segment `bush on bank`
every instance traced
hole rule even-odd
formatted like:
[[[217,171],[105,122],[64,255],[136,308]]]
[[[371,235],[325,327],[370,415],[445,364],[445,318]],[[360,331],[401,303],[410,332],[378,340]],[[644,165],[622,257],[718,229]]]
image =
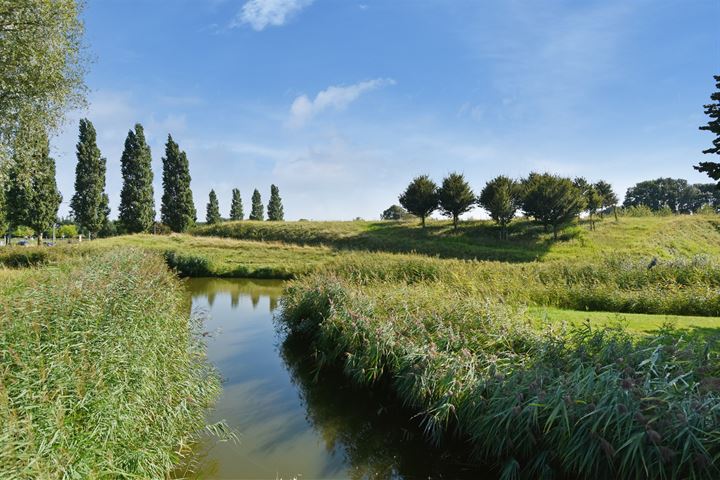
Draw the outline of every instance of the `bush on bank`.
[[[495,459],[506,478],[547,478],[563,474],[575,478],[717,478],[719,474],[720,442],[719,362],[716,354],[699,342],[687,341],[670,328],[638,340],[619,328],[563,330],[555,329],[537,330],[517,310],[438,282],[367,281],[363,284],[345,278],[317,275],[292,282],[283,301],[282,323],[292,335],[304,335],[319,366],[340,363],[351,380],[369,388],[379,380],[390,382],[400,401],[417,411],[429,437],[441,443],[446,435],[457,435],[471,441],[479,460]]]
[[[219,378],[206,361],[204,346],[198,339],[198,320],[193,320],[181,285],[159,257],[136,250],[115,250],[84,259],[71,260],[58,267],[40,269],[22,277],[2,290],[3,301],[0,310],[0,478],[164,478],[186,452],[195,434],[204,428],[204,410],[220,392]]]

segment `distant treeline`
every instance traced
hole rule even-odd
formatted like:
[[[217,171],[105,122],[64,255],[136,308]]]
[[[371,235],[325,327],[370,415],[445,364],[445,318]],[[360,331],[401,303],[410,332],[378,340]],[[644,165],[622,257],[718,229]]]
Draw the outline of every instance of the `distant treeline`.
[[[146,141],[142,125],[138,124],[128,132],[121,159],[122,187],[117,221],[110,221],[109,196],[105,193],[106,161],[97,145],[97,135],[93,123],[83,118],[79,125],[79,140],[76,148],[77,162],[74,194],[70,202],[71,218],[80,232],[92,237],[127,233],[154,232],[184,232],[196,224],[197,216],[190,184],[191,180],[187,155],[169,134],[165,147],[162,177],[163,191],[160,213],[160,223],[156,222],[151,151]],[[57,221],[57,214],[62,197],[57,188],[55,173],[55,161],[49,155],[49,140],[44,130],[28,131],[28,137],[23,143],[25,148],[16,150],[7,172],[8,188],[2,194],[0,217],[6,220],[0,223],[0,232],[23,232],[37,235],[39,244],[44,232],[48,232]],[[285,219],[278,186],[272,185],[267,211],[267,220],[280,221]],[[206,223],[222,222],[217,194],[211,189],[206,210]],[[231,220],[243,220],[244,214],[240,191],[236,188],[232,190]],[[263,220],[265,216],[260,192],[255,188],[252,197],[251,220]]]
[[[501,237],[507,238],[507,226],[520,211],[552,231],[556,239],[558,230],[582,214],[587,214],[590,221],[590,228],[594,228],[595,216],[610,212],[618,214],[618,197],[609,183],[602,180],[591,183],[581,176],[574,179],[546,173],[533,172],[525,178],[518,180],[505,176],[498,176],[486,183],[480,194],[476,195],[462,174],[452,173],[445,177],[439,187],[427,174],[414,178],[399,198],[401,206],[393,205],[382,213],[381,218],[391,220],[403,219],[410,215],[419,217],[424,228],[426,218],[436,211],[452,219],[456,230],[460,216],[476,206],[482,207],[501,228]],[[690,184],[684,179],[661,178],[656,180],[643,181],[628,189],[623,206],[638,212],[694,213],[703,210],[720,212],[720,192],[715,184]]]

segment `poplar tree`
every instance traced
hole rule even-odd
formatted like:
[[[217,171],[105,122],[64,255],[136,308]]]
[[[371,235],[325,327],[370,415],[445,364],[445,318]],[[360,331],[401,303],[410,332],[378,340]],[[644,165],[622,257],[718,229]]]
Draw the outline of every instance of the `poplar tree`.
[[[715,135],[715,139],[713,139],[713,147],[703,151],[703,154],[713,154],[720,155],[720,75],[714,76],[716,84],[717,91],[711,94],[712,103],[704,105],[704,112],[710,119],[707,124],[699,127],[700,130],[709,131]],[[720,162],[700,162],[697,166],[693,167],[698,171],[703,172],[713,179],[718,181],[717,187],[720,188]]]
[[[271,187],[271,193],[270,198],[267,209],[268,217],[268,221],[284,221],[284,213],[283,208],[282,201],[280,197],[278,187],[273,184]]]
[[[209,201],[206,208],[206,222],[211,225],[216,224],[221,222],[221,218],[219,210],[219,204],[217,196],[214,190],[211,190],[209,194]]]
[[[426,218],[436,210],[438,206],[438,188],[428,175],[422,175],[413,179],[406,189],[399,197],[399,202],[408,212],[421,218],[422,227],[425,228]]]
[[[149,231],[153,225],[155,217],[154,195],[152,186],[153,176],[151,165],[151,153],[145,139],[143,126],[138,123],[135,127],[135,131],[129,130],[121,160],[121,169],[123,180],[118,219],[124,231],[128,233],[136,233]]]
[[[76,223],[82,229],[86,230],[91,238],[99,232],[107,220],[108,213],[108,201],[107,196],[104,192],[106,180],[106,159],[102,156],[96,142],[96,131],[92,123],[87,119],[81,119],[79,126],[79,140],[76,147],[76,154],[78,161],[76,166],[75,191],[70,203],[70,207]]]
[[[251,212],[249,218],[251,220],[257,220],[262,221],[264,216],[264,209],[259,191],[256,188],[253,193],[252,198]]]
[[[49,155],[49,140],[45,131],[41,130],[29,135],[23,144],[26,148],[22,150],[16,149],[8,173],[8,188],[6,193],[7,215],[12,227],[23,225],[30,228],[35,232],[40,246],[43,232],[52,227],[56,219],[58,210],[62,197],[57,188],[55,161]]]
[[[189,168],[189,163],[186,153],[180,150],[179,145],[168,135],[163,163],[163,192],[161,208],[161,221],[168,226],[175,232],[183,232],[194,225],[197,217],[190,185],[191,179]]]
[[[232,200],[230,214],[230,219],[235,221],[239,220],[243,220],[244,216],[242,201],[240,192],[238,188],[233,188],[232,193]]]
[[[452,217],[454,230],[457,230],[460,215],[470,210],[476,202],[476,197],[469,185],[464,179],[464,175],[456,173],[451,173],[443,180],[442,185],[438,191],[438,197],[440,209],[445,216]]]

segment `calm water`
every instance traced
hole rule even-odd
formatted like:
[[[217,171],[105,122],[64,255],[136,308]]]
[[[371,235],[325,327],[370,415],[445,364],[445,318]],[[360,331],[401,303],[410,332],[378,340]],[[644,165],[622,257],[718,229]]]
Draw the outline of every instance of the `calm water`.
[[[239,435],[239,442],[220,442],[210,439],[198,449],[196,460],[200,462],[197,478],[240,479],[290,479],[391,478],[395,479],[428,478],[479,478],[478,472],[471,474],[451,455],[428,446],[422,439],[419,429],[393,402],[375,397],[370,393],[354,389],[337,373],[316,374],[306,360],[308,354],[306,346],[280,336],[273,321],[273,313],[277,311],[282,283],[275,281],[195,279],[189,281],[193,308],[207,313],[206,330],[213,333],[208,338],[208,356],[224,378],[224,391],[208,421],[225,420]]]

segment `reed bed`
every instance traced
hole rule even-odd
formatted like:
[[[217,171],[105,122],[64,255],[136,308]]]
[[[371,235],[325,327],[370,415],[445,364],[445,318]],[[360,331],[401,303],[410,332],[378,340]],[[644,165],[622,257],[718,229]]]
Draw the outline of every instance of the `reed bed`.
[[[411,274],[410,281],[386,278],[361,281],[345,272],[341,275],[321,274],[294,281],[286,291],[280,323],[294,336],[305,337],[317,367],[340,364],[349,378],[368,389],[378,382],[391,385],[398,398],[421,418],[428,438],[440,444],[450,437],[470,442],[477,462],[491,460],[498,464],[504,478],[623,478],[634,479],[717,478],[720,474],[720,379],[720,362],[715,350],[668,327],[639,339],[629,334],[620,325],[595,329],[588,324],[576,329],[550,326],[540,329],[518,309],[451,284]]]
[[[0,479],[145,478],[165,478],[176,463],[189,453],[194,436],[205,428],[204,411],[221,391],[218,377],[206,360],[203,343],[199,339],[199,320],[192,317],[183,287],[158,256],[135,250],[120,249],[84,259],[67,260],[59,267],[29,270],[10,287],[3,289],[3,301],[0,310]]]

